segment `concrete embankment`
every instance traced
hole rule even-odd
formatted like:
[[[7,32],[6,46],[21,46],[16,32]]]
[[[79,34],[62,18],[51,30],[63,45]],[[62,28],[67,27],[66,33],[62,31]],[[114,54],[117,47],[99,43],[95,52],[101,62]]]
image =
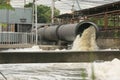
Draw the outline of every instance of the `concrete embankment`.
[[[67,62],[86,62],[101,61],[101,60],[104,61],[110,61],[114,59],[115,58],[116,58],[120,59],[120,50],[118,51],[88,51],[90,52],[86,51],[49,51],[33,52],[0,52],[0,61],[1,65],[3,63],[54,63],[58,62],[56,63]]]

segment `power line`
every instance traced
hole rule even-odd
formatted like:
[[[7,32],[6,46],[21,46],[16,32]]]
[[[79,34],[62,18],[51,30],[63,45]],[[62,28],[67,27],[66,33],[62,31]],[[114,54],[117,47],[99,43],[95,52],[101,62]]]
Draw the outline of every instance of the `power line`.
[[[110,3],[117,1],[120,1],[118,0],[62,0],[58,1],[58,0],[55,2],[55,7],[60,10],[60,11],[64,9],[67,10],[71,10],[71,9],[73,5],[73,1],[77,1],[76,2],[74,5],[74,9],[77,10],[83,9],[91,7],[95,7],[96,6],[105,4]],[[16,7],[24,7],[24,4],[26,4],[34,0],[24,0],[26,1],[22,0],[11,0],[15,8]],[[37,3],[38,4],[46,5],[47,6],[51,6],[51,0],[38,0]]]

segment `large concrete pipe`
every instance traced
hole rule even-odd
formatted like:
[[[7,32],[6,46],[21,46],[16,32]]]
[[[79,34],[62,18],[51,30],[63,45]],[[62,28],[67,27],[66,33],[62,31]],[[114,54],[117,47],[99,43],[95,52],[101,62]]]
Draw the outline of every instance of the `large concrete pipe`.
[[[57,25],[52,26],[48,27],[49,26],[38,29],[38,34],[41,40],[51,41],[55,41],[59,40],[57,34],[57,29],[60,27]]]
[[[88,21],[85,21],[81,22],[77,24],[71,24],[61,25],[58,30],[58,32],[57,32],[60,40],[67,41],[73,41],[75,39],[76,35],[79,35],[77,34],[82,35],[83,31],[87,28],[91,26],[93,26],[96,30],[96,34],[98,34],[99,29],[97,25],[95,23]]]
[[[66,41],[73,41],[75,39],[76,35],[79,35],[77,34],[81,35],[85,29],[91,26],[93,26],[96,30],[96,35],[98,31],[99,30],[97,25],[92,22],[88,21],[84,21],[79,23],[73,24],[68,24],[57,26],[53,26],[41,28],[38,30],[38,34],[40,35],[43,40],[55,41],[59,40]]]
[[[77,23],[75,24],[69,24],[61,25],[58,30],[57,33],[58,36],[60,40],[65,41],[73,41],[75,39],[76,35],[76,29],[78,24]]]

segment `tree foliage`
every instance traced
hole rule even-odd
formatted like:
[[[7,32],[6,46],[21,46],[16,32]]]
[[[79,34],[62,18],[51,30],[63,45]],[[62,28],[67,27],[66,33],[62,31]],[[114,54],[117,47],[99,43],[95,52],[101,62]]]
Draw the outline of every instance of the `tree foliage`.
[[[0,0],[0,9],[13,9],[13,8],[10,4],[10,0]]]
[[[51,22],[51,8],[47,6],[43,5],[38,5],[37,8],[37,13],[38,23],[47,23]],[[55,8],[54,16],[58,16],[60,12],[60,11]],[[26,3],[25,7],[32,7],[33,4],[31,3],[27,4]]]

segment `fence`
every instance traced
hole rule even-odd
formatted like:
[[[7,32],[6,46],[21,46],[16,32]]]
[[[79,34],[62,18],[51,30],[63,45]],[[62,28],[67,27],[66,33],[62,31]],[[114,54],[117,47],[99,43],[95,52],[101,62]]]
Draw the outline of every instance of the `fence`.
[[[0,32],[0,44],[32,44],[34,41],[34,37],[36,36],[33,36],[33,33],[29,33],[17,32]]]

